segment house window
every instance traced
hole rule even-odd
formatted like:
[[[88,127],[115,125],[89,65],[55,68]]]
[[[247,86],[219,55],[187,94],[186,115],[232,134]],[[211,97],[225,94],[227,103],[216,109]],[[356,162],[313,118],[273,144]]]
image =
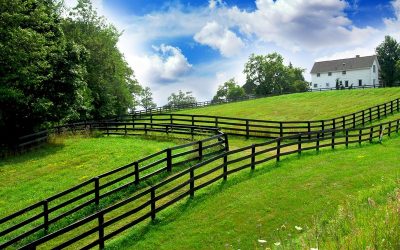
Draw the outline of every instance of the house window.
[[[349,83],[347,79],[345,82],[345,87],[348,87],[348,83]]]
[[[317,88],[318,86],[318,84],[314,84],[314,88]]]
[[[328,76],[332,76],[332,72],[328,72]]]
[[[377,66],[373,65],[373,73],[377,72],[376,71],[376,67]]]
[[[329,87],[329,83],[326,83],[326,87]]]
[[[346,75],[346,71],[342,71],[342,75]]]
[[[320,77],[320,73],[317,73],[317,77]]]
[[[362,79],[359,79],[358,81],[358,85],[361,86],[362,86]]]

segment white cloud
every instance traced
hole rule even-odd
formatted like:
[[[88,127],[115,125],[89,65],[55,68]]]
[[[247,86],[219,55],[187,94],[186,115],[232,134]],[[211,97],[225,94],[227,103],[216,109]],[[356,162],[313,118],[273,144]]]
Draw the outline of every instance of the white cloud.
[[[158,53],[150,55],[146,55],[142,57],[138,57],[134,58],[135,62],[132,62],[136,71],[137,76],[146,81],[146,84],[152,85],[157,84],[175,82],[188,73],[192,69],[192,65],[188,62],[187,58],[183,55],[180,49],[172,46],[162,44],[160,47],[153,46],[154,51]]]
[[[349,20],[344,12],[347,5],[346,2],[338,0],[327,0],[323,1],[317,0],[256,0],[257,9],[251,12],[243,11],[236,8],[231,8],[228,13],[230,19],[240,27],[241,31],[248,34],[252,34],[266,42],[273,42],[287,49],[296,51],[304,50],[315,51],[333,47],[341,47],[344,43],[348,46],[360,45],[368,36],[373,35],[378,31],[370,27],[360,28],[353,26],[351,20]]]
[[[241,50],[244,46],[244,44],[240,38],[236,36],[236,34],[214,21],[212,22],[208,22],[199,32],[195,34],[194,39],[198,42],[204,45],[208,45],[214,49],[218,49],[223,56],[230,57],[240,54]]]

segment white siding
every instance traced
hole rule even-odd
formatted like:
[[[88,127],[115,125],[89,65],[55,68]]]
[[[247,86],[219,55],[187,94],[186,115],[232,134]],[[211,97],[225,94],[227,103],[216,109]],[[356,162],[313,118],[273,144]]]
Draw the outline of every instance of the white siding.
[[[352,84],[354,87],[359,86],[359,80],[362,80],[362,86],[369,85],[373,85],[375,80],[375,85],[379,84],[378,76],[379,66],[378,62],[375,60],[373,64],[376,68],[375,73],[373,71],[373,65],[369,68],[360,69],[352,70],[348,70],[344,76],[341,71],[332,71],[330,76],[328,76],[328,72],[320,72],[320,76],[318,78],[316,74],[312,73],[311,76],[312,80],[312,84],[311,88],[315,89],[316,88],[336,88],[336,79],[339,79],[340,82],[341,80],[344,87],[347,80],[349,88]],[[317,86],[314,85],[317,84]]]

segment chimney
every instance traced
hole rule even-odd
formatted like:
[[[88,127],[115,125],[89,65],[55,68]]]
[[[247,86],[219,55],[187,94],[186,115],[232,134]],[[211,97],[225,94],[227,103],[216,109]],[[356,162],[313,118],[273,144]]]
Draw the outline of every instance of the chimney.
[[[360,56],[361,55],[356,55],[356,58],[359,58]]]

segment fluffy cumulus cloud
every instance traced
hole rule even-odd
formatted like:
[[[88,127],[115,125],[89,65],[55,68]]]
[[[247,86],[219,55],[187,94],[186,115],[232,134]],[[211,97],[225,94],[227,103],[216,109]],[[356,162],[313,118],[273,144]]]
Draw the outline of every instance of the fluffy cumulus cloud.
[[[199,32],[195,34],[194,38],[198,43],[209,46],[215,49],[219,50],[222,55],[228,57],[234,56],[240,54],[241,50],[244,46],[244,44],[240,38],[233,32],[214,21],[207,23]]]
[[[137,72],[142,79],[146,79],[148,82],[155,83],[168,83],[178,81],[182,77],[186,75],[191,70],[192,66],[187,59],[182,53],[180,49],[169,45],[162,44],[160,47],[154,46],[152,47],[156,53],[137,58],[136,59],[135,68],[139,69]]]
[[[307,50],[312,51],[335,47],[343,46],[343,44],[350,46],[361,44],[366,37],[373,35],[378,31],[370,27],[360,28],[353,26],[351,21],[345,15],[344,10],[348,6],[345,1],[335,0],[327,0],[323,1],[317,0],[256,0],[257,10],[249,12],[233,7],[228,12],[228,16],[235,24],[239,26],[241,31],[247,34],[252,34],[266,42],[272,42],[286,48],[294,51]]]

